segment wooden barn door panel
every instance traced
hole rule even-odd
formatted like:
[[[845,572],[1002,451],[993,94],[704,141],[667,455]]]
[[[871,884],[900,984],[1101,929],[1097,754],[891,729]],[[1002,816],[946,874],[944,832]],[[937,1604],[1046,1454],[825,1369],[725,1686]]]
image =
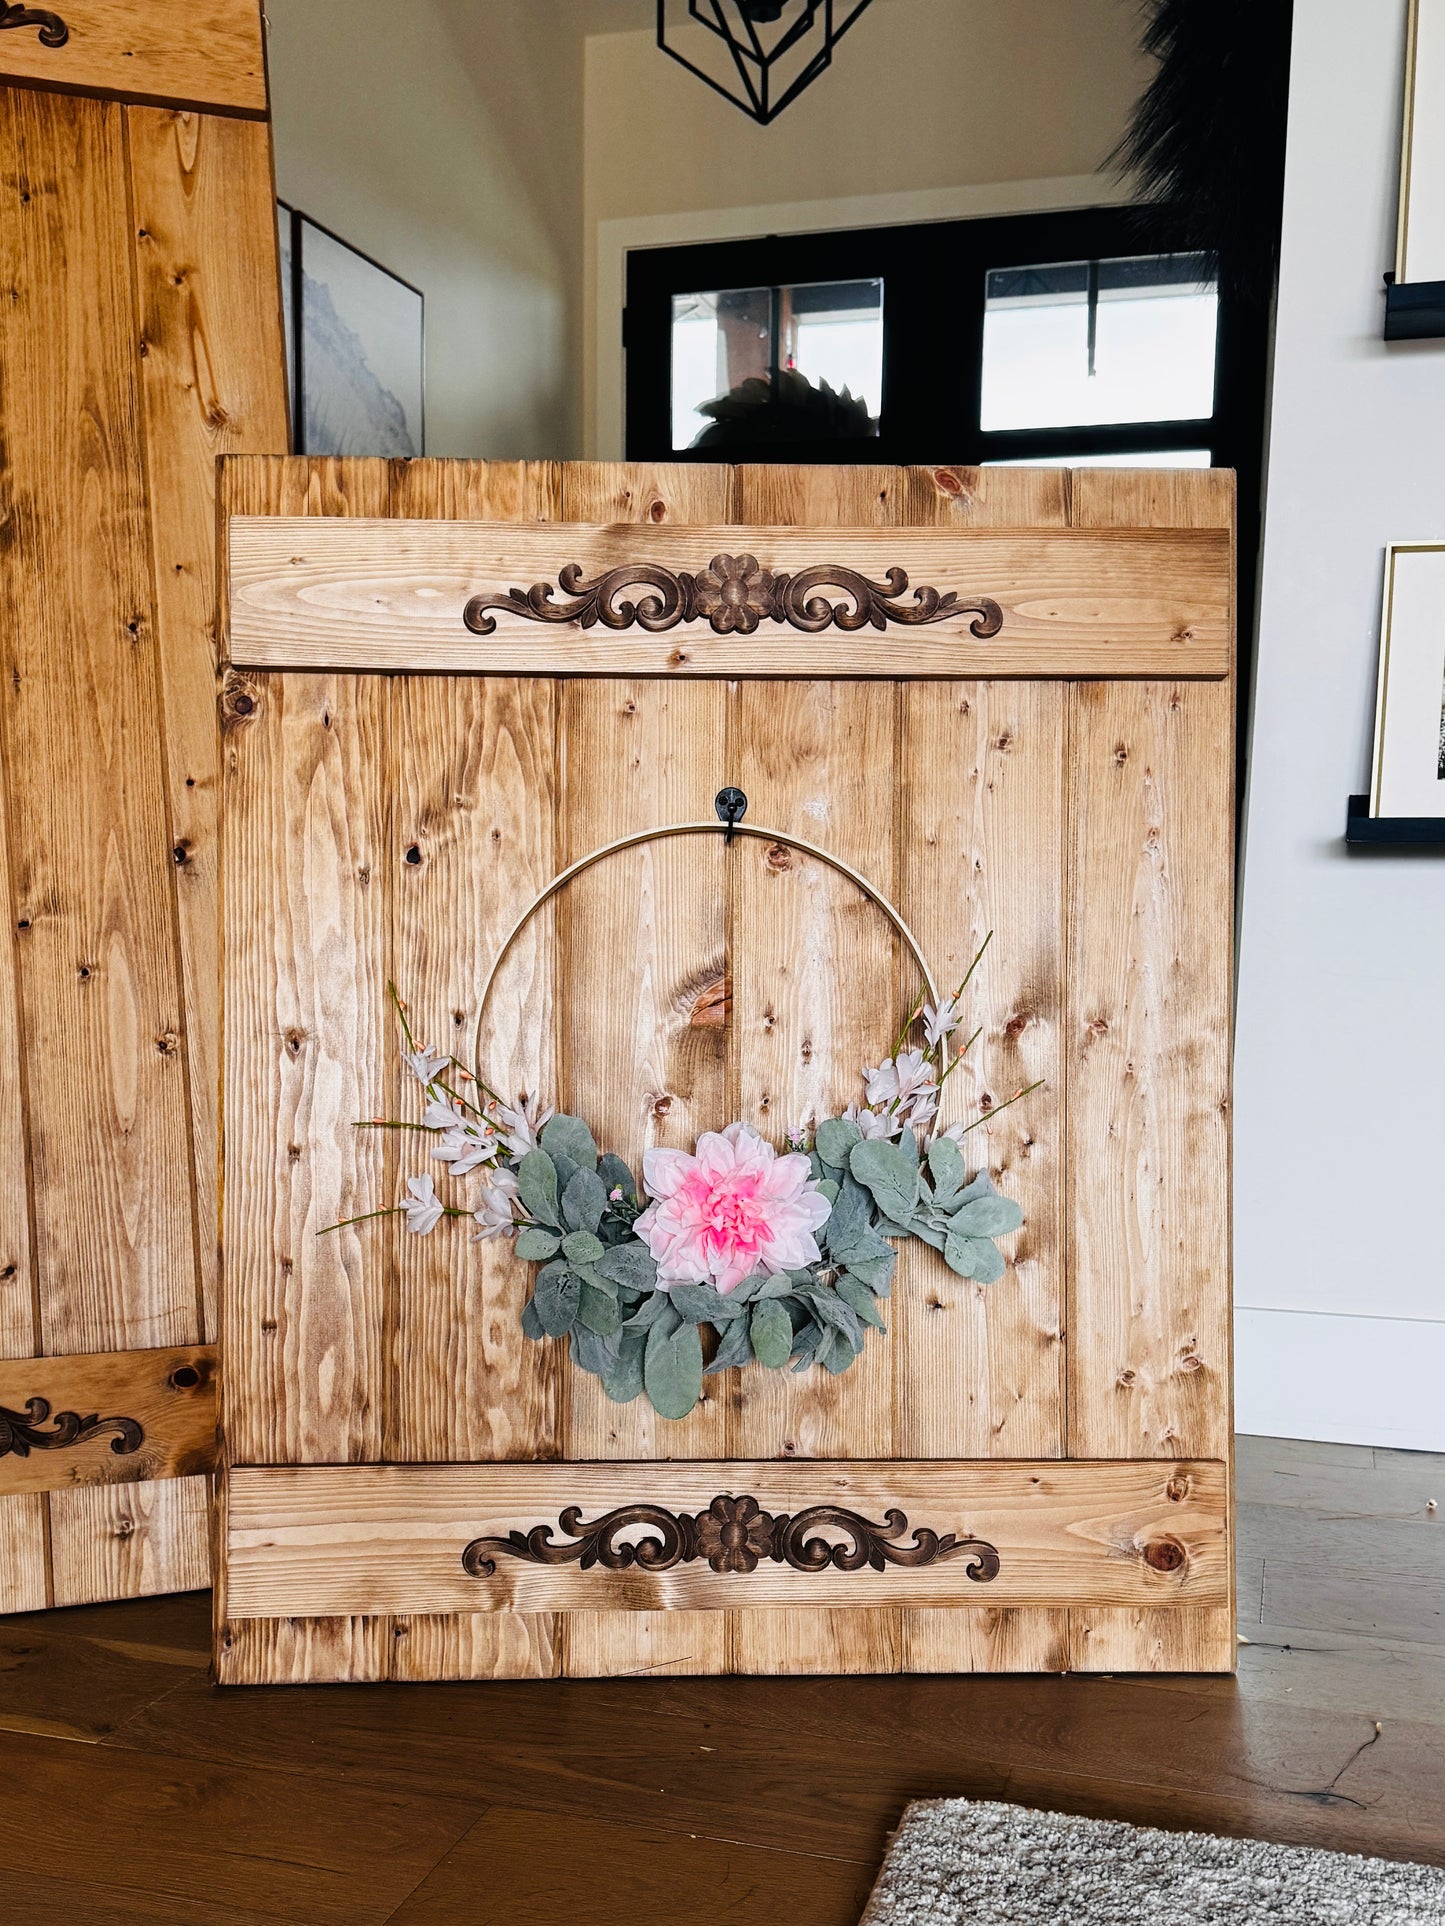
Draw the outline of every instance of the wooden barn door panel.
[[[215,608],[215,459],[220,453],[286,445],[287,421],[259,8],[247,0],[214,0],[203,19],[174,3],[70,6],[64,46],[45,47],[34,24],[0,35],[0,112],[10,169],[0,203],[0,250],[10,297],[0,315],[6,548],[0,583],[5,635],[0,647],[0,869],[10,926],[0,973],[0,1354],[11,1358],[0,1406],[25,1413],[39,1400],[41,1444],[0,1452],[0,1611],[199,1586],[209,1581],[209,1464],[197,1403],[214,1395],[214,1352],[177,1350],[214,1339],[218,1261],[219,914]],[[132,1454],[110,1455],[110,1433],[57,1444],[78,1393],[99,1373],[112,1392],[96,1416],[125,1418],[144,1435]],[[245,110],[245,122],[188,107]],[[171,1369],[196,1373],[157,1394]]]
[[[1228,887],[1192,827],[1227,791],[1227,682],[235,673],[227,689],[231,1001],[239,1030],[228,1046],[228,1237],[244,1246],[227,1292],[228,1452],[238,1471],[224,1526],[239,1592],[218,1597],[221,1676],[227,1680],[1227,1665],[1227,1387],[1212,1360],[1227,1312],[1227,1249],[1207,1225],[1190,1283],[1169,1254],[1174,1224],[1209,1218],[1213,1180],[1181,1159],[1207,1158],[1228,1125],[1210,1093],[1227,1006]],[[693,1416],[678,1425],[614,1404],[515,1324],[528,1278],[498,1247],[359,1225],[298,1256],[304,1231],[392,1200],[415,1148],[377,1132],[339,1145],[339,1117],[396,1111],[395,1041],[378,987],[400,985],[417,1041],[469,1055],[489,956],[543,882],[576,858],[638,828],[709,817],[725,782],[749,795],[749,820],[804,837],[856,866],[896,901],[950,989],[993,928],[969,1005],[984,1034],[948,1090],[946,1119],[1006,1104],[1018,1087],[1043,1079],[1029,1103],[985,1119],[967,1142],[1026,1212],[1004,1279],[982,1290],[946,1272],[921,1248],[904,1247],[889,1333],[839,1379],[755,1372],[710,1380]],[[856,1095],[862,1064],[886,1053],[919,985],[883,914],[827,866],[783,844],[669,840],[616,854],[578,878],[535,917],[499,976],[482,1031],[488,1079],[584,1113],[636,1167],[649,1144],[684,1143],[737,1115],[777,1140]],[[900,1490],[971,1491],[981,1505],[989,1468],[1054,1492],[1069,1554],[1055,1579],[972,1603],[973,1588],[888,1582],[877,1603],[841,1603],[814,1581],[768,1581],[741,1610],[705,1576],[588,1587],[585,1579],[517,1583],[508,1610],[444,1550],[465,1465],[518,1521],[552,1517],[551,1492],[663,1501],[723,1463],[788,1500],[896,1464]],[[1051,472],[380,463],[231,465],[229,513],[707,525],[975,528],[1228,524],[1228,496],[1186,485]],[[1155,1506],[1108,1525],[1090,1482],[1120,1461]],[[1186,1579],[1161,1575],[1152,1534],[1177,1521]],[[1118,1426],[1122,1371],[1144,1388],[1129,1405],[1160,1431]],[[288,982],[314,956],[335,956],[307,1004]],[[1092,1581],[1073,1556],[1103,1533],[1108,1582]],[[249,613],[245,633],[257,660],[285,661]],[[1150,1173],[1165,1172],[1168,1222],[1149,1209]],[[1192,964],[1184,942],[1200,902],[1209,906]],[[1178,1112],[1166,1088],[1187,1076],[1195,1109]]]

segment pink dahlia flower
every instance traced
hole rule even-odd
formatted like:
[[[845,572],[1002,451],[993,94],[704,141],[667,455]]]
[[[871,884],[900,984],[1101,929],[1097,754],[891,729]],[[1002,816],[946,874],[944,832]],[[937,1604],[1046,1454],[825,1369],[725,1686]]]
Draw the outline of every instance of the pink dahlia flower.
[[[657,1263],[659,1287],[681,1282],[711,1282],[725,1295],[749,1276],[803,1268],[821,1256],[813,1234],[826,1221],[831,1206],[811,1177],[809,1157],[796,1153],[780,1156],[751,1128],[736,1122],[723,1131],[704,1133],[692,1155],[673,1149],[651,1149],[644,1156],[644,1187],[653,1200],[634,1225]]]

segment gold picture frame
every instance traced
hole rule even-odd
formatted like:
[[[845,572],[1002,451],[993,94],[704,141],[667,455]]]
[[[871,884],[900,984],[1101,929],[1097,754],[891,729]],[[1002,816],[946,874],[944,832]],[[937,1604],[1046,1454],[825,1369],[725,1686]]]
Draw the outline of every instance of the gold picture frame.
[[[1445,540],[1391,543],[1385,550],[1378,679],[1370,797],[1370,816],[1415,819],[1445,816]]]

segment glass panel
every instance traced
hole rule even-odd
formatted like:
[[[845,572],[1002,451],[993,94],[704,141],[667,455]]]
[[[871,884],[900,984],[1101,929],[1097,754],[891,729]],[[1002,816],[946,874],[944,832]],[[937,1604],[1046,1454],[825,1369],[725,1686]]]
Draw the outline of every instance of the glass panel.
[[[674,449],[877,436],[881,406],[883,339],[883,282],[874,280],[695,293],[672,297],[672,445]]]
[[[988,430],[1207,418],[1213,414],[1218,296],[1202,255],[1183,254],[990,270],[986,284],[981,426]]]
[[[987,463],[992,466],[1030,466],[1156,468],[1207,468],[1211,466],[1211,452],[1205,448],[1166,451],[1140,451],[1081,454],[1036,455],[1012,458]]]

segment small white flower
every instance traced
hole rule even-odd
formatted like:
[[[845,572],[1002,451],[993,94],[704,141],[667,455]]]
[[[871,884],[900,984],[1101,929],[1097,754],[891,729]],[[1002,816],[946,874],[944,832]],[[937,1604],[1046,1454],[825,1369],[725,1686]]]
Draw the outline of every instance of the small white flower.
[[[938,1111],[939,1095],[936,1087],[929,1085],[915,1092],[907,1107],[909,1125],[914,1126],[922,1125],[931,1121]]]
[[[905,1103],[918,1091],[935,1083],[935,1068],[921,1049],[899,1051],[897,1057],[885,1059],[878,1067],[864,1066],[863,1073],[867,1098],[870,1104]]]
[[[503,1169],[495,1172],[482,1194],[480,1205],[472,1214],[480,1229],[473,1241],[489,1240],[502,1235],[510,1235],[515,1227],[512,1205],[518,1191],[517,1180],[511,1172]]]
[[[450,1100],[432,1099],[427,1105],[421,1121],[421,1127],[428,1130],[450,1131],[465,1128],[465,1118]]]
[[[427,1235],[445,1214],[443,1204],[435,1195],[433,1180],[429,1175],[409,1178],[407,1187],[411,1196],[402,1200],[399,1207],[406,1219],[406,1228],[412,1234]]]
[[[926,1041],[930,1047],[937,1048],[960,1027],[960,1015],[956,999],[947,998],[938,1007],[925,1003],[922,1013]]]
[[[447,1066],[450,1060],[448,1056],[436,1054],[424,1047],[413,1052],[403,1053],[404,1059],[411,1071],[424,1086],[432,1084]]]
[[[901,1116],[891,1112],[880,1112],[855,1103],[847,1107],[843,1113],[844,1119],[856,1123],[864,1139],[884,1140],[893,1138],[901,1134],[902,1122]]]
[[[465,1175],[480,1166],[493,1163],[501,1147],[496,1136],[489,1128],[471,1123],[462,1123],[444,1134],[431,1153],[436,1159],[450,1164],[454,1176]]]
[[[543,1109],[539,1097],[534,1095],[531,1099],[520,1098],[515,1106],[500,1104],[496,1106],[502,1139],[514,1156],[520,1157],[536,1147],[541,1129],[554,1113],[551,1107]]]

